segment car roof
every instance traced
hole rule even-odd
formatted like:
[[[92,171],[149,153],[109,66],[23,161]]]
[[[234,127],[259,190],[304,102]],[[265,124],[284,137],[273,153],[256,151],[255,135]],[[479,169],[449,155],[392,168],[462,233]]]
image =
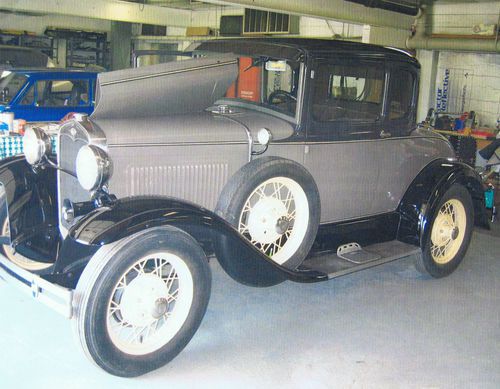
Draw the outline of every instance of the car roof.
[[[274,38],[217,39],[203,42],[195,50],[201,50],[229,52],[234,52],[238,54],[243,54],[247,53],[252,55],[261,53],[289,59],[299,59],[303,54],[315,57],[331,54],[335,54],[348,53],[357,55],[361,57],[383,58],[412,63],[418,66],[418,61],[407,52],[403,50],[370,44],[332,39],[300,38]]]

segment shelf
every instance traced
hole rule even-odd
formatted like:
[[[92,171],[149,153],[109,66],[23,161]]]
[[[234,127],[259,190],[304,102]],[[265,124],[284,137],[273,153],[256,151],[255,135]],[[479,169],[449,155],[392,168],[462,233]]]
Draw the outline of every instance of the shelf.
[[[52,59],[57,59],[57,48],[54,44],[54,38],[44,35],[36,35],[23,31],[15,32],[17,31],[8,31],[0,30],[0,44],[16,46],[25,47],[36,49],[46,54]]]
[[[45,33],[50,36],[60,39],[65,39],[67,43],[66,48],[66,65],[72,67],[82,67],[88,65],[95,65],[107,68],[108,66],[107,34],[103,32],[84,31],[63,29],[47,29]]]

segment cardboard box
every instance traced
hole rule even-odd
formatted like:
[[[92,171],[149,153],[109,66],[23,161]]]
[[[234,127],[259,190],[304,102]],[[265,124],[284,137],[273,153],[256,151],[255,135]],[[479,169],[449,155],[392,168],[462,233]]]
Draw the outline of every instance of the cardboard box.
[[[187,27],[186,30],[186,36],[210,36],[214,35],[214,30],[213,30],[209,27]]]

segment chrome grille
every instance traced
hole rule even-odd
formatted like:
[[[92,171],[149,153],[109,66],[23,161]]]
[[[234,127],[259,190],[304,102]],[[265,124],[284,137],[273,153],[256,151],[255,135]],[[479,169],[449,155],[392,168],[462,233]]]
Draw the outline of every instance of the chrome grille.
[[[68,199],[73,202],[86,201],[90,200],[90,193],[82,188],[76,178],[76,168],[75,164],[77,154],[80,148],[88,143],[88,136],[84,127],[73,123],[69,123],[62,127],[59,134],[58,151],[58,166],[65,171],[58,170],[59,209],[60,225],[63,227],[61,232],[64,234],[64,229],[68,229],[72,224],[66,222],[62,217],[61,209],[64,199]]]

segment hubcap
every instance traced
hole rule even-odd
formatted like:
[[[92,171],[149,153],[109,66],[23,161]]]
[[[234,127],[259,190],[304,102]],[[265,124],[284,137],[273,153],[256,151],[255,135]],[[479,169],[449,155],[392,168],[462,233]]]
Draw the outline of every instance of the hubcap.
[[[252,238],[264,244],[268,244],[273,242],[279,238],[284,232],[279,232],[277,228],[278,221],[284,218],[287,213],[287,210],[283,202],[278,199],[271,197],[265,197],[256,204],[249,216],[248,223],[248,229]]]
[[[150,273],[148,274],[142,274],[136,277],[125,289],[121,298],[121,314],[126,322],[134,326],[145,326],[155,319],[153,312],[156,310],[158,300],[166,299],[162,296],[168,296],[168,290],[167,285],[163,282],[161,278]],[[163,315],[159,315],[157,318]]]
[[[465,229],[467,221],[465,209],[462,203],[456,199],[450,199],[441,206],[435,218],[431,232],[431,254],[434,260],[439,264],[445,264],[451,261],[457,254],[462,244],[465,234]]]
[[[154,319],[157,319],[166,314],[168,310],[168,302],[166,298],[161,297],[155,301],[155,304],[151,314]]]

